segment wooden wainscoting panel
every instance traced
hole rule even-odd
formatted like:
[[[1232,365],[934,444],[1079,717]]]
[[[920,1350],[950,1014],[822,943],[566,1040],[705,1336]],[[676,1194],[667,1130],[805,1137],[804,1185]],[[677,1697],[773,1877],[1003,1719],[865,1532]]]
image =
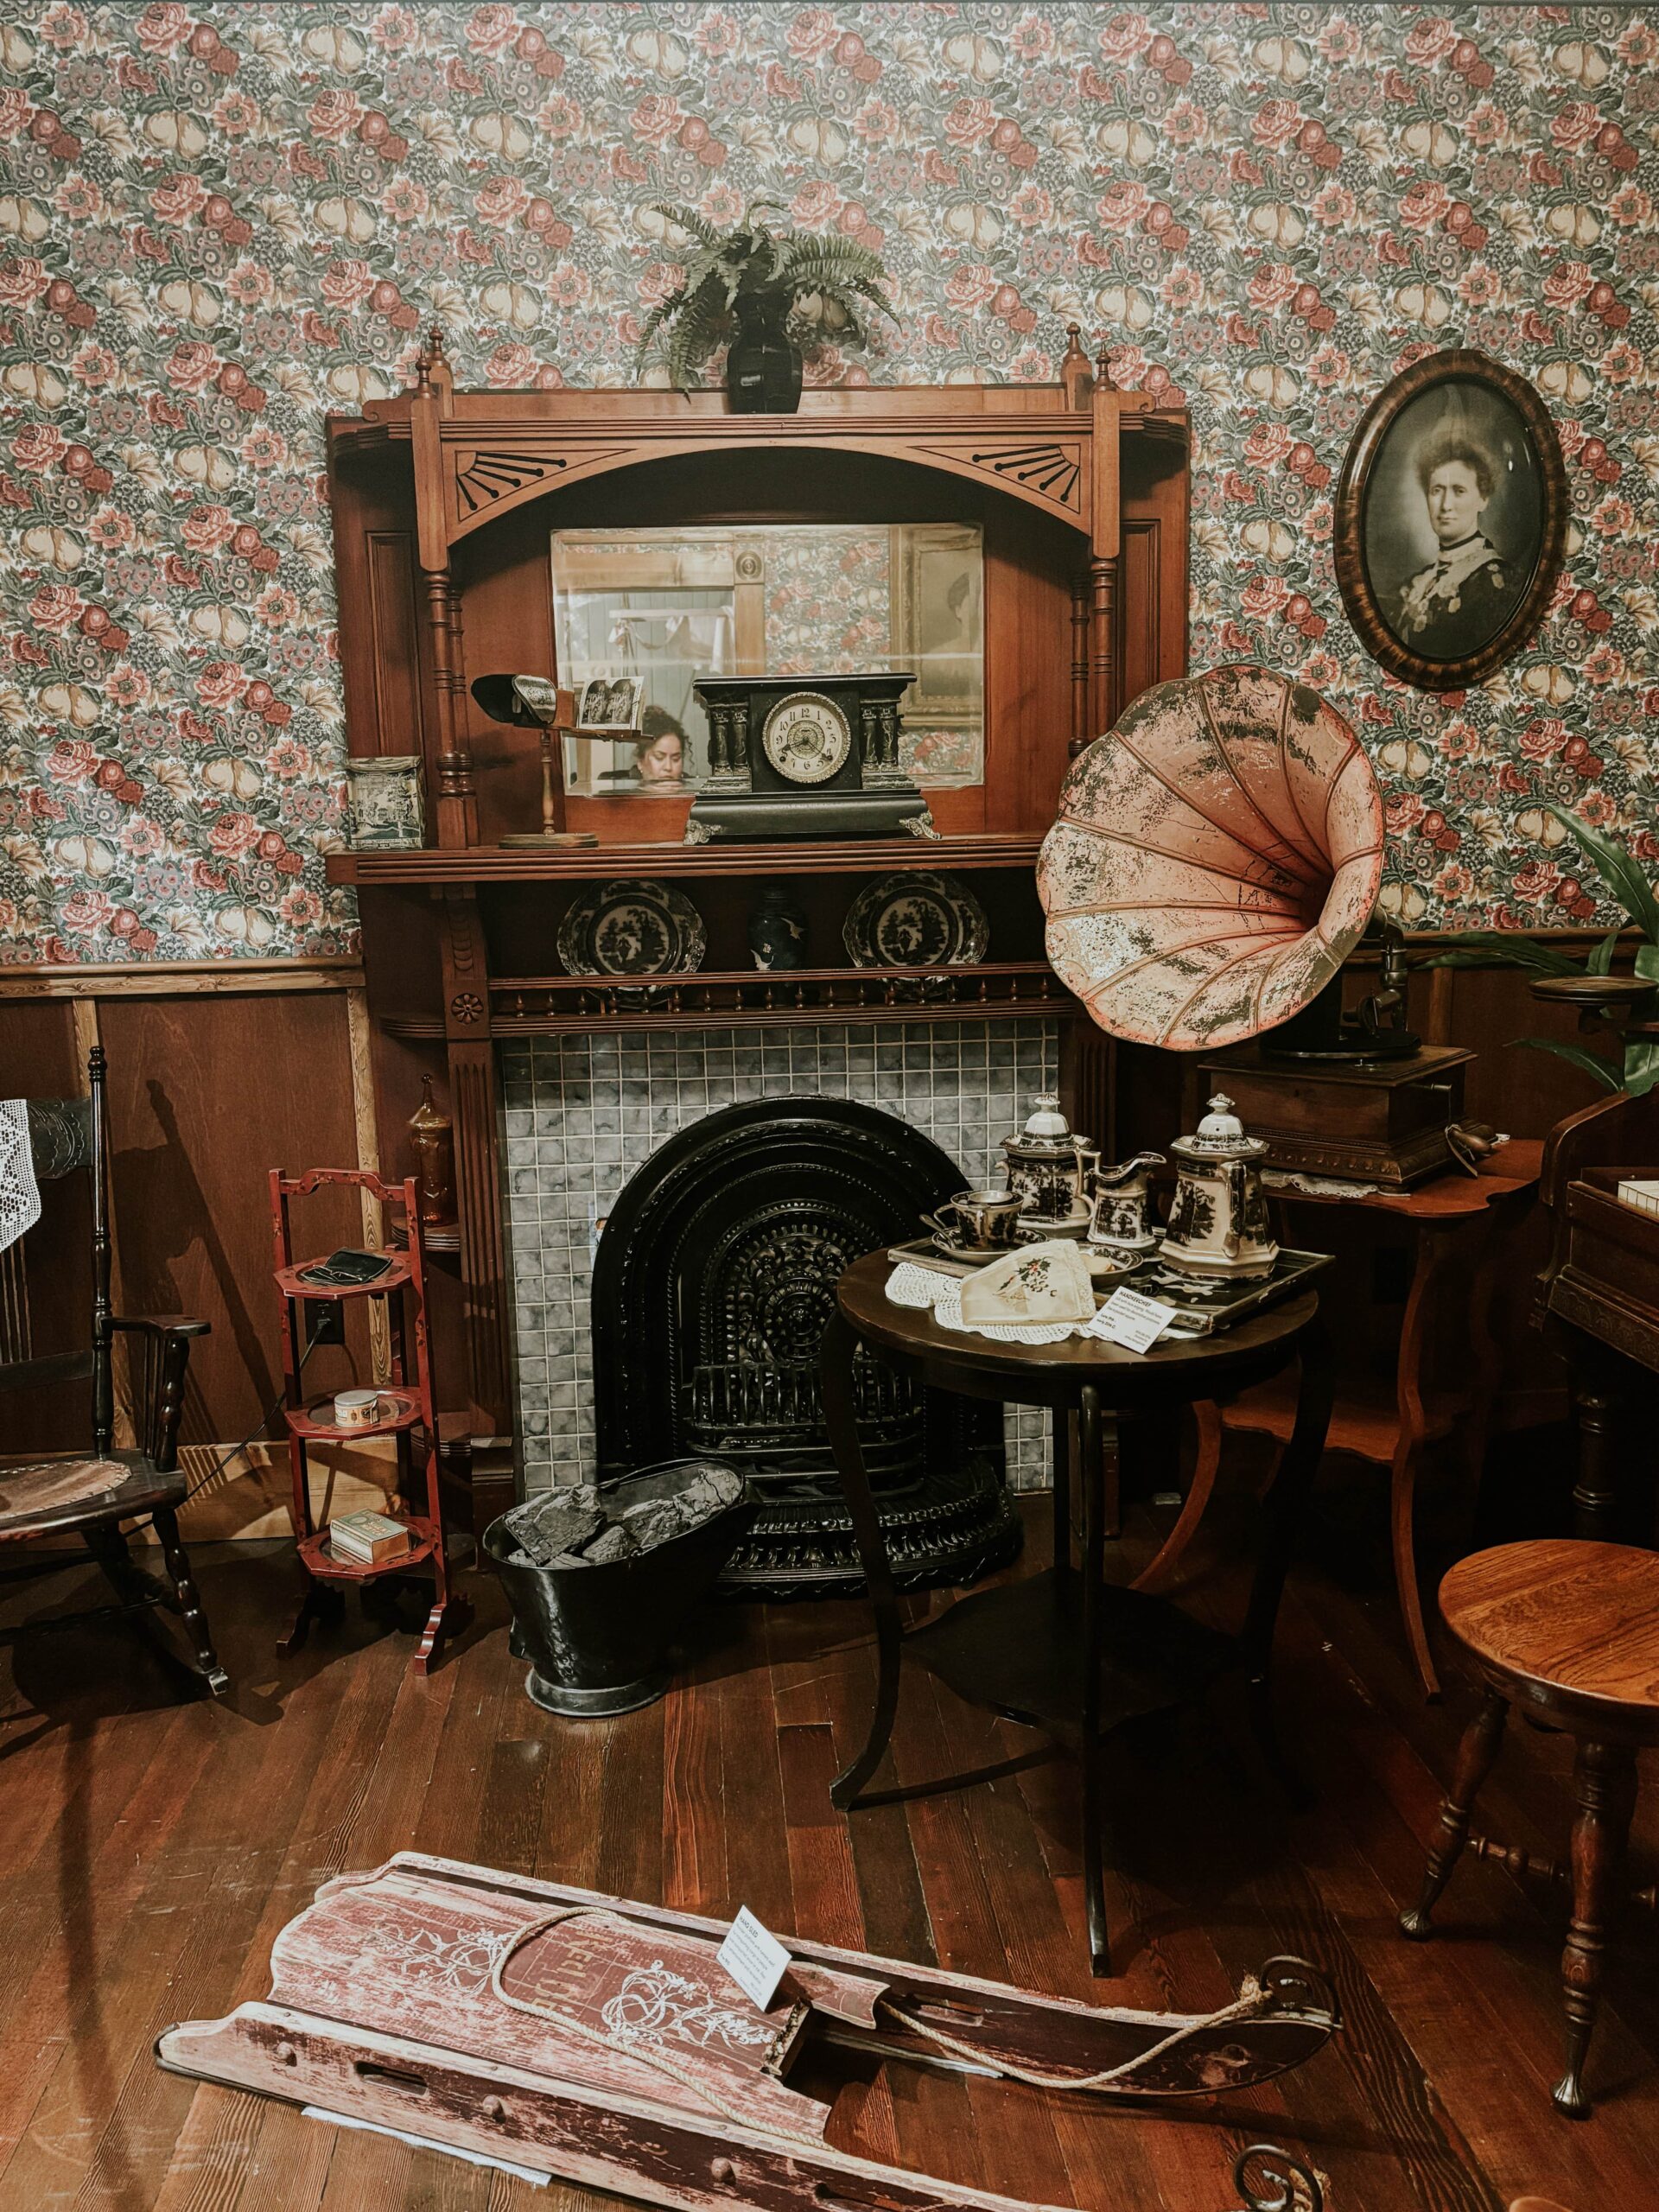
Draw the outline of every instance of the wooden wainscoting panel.
[[[191,1313],[210,1320],[213,1332],[193,1349],[185,1436],[236,1440],[253,1429],[281,1385],[266,1172],[272,1166],[355,1166],[357,1142],[345,995],[336,992],[270,998],[106,999],[99,1010],[110,1070],[113,1205],[121,1238],[118,1299],[124,1310],[142,1314]],[[362,1224],[353,1194],[325,1192],[308,1201],[301,1241],[318,1252],[361,1242]],[[368,1373],[367,1341],[315,1355],[306,1376],[320,1391]]]

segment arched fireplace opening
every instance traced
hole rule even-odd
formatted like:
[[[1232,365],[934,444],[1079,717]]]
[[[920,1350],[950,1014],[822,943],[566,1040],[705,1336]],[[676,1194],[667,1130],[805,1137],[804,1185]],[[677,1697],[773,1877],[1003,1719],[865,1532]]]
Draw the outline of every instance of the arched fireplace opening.
[[[594,1258],[592,1319],[600,1479],[609,1480],[652,1461],[696,1452],[722,1458],[744,1471],[764,1500],[753,1531],[722,1580],[728,1592],[758,1597],[824,1593],[861,1587],[853,1537],[825,1435],[818,1393],[817,1349],[840,1272],[863,1252],[916,1236],[922,1215],[963,1186],[963,1173],[932,1141],[894,1116],[857,1101],[815,1096],[747,1102],[709,1115],[672,1137],[635,1173],[610,1211]],[[908,1587],[970,1580],[1015,1555],[1020,1531],[1005,1490],[1000,1408],[929,1390],[861,1354],[856,1373],[861,1439],[897,1578]]]

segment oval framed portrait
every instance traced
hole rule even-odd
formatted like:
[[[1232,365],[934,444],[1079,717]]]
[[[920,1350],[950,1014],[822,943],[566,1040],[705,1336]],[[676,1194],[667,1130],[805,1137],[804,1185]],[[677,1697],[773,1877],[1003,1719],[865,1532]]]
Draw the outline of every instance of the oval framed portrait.
[[[1554,426],[1538,394],[1525,380],[1478,351],[1454,347],[1416,362],[1396,377],[1373,402],[1356,430],[1339,478],[1334,514],[1334,553],[1338,587],[1351,620],[1365,647],[1388,672],[1421,690],[1464,690],[1491,677],[1534,634],[1548,609],[1561,562],[1568,514],[1564,467]]]

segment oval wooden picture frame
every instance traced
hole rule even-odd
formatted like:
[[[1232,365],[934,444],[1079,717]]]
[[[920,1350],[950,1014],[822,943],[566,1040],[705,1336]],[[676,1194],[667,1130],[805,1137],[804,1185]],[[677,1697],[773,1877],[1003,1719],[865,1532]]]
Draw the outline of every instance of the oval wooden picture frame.
[[[1333,514],[1334,560],[1338,589],[1353,627],[1367,650],[1385,671],[1415,688],[1433,691],[1462,690],[1481,683],[1508,662],[1536,632],[1551,601],[1565,547],[1568,505],[1564,463],[1553,422],[1539,395],[1529,382],[1476,349],[1454,346],[1417,361],[1396,376],[1373,401],[1354,432],[1339,477]],[[1482,385],[1507,402],[1522,419],[1537,458],[1541,521],[1538,548],[1530,582],[1500,630],[1475,652],[1454,660],[1426,658],[1403,643],[1386,620],[1370,578],[1365,560],[1364,515],[1374,473],[1388,438],[1406,410],[1427,392],[1452,381]]]

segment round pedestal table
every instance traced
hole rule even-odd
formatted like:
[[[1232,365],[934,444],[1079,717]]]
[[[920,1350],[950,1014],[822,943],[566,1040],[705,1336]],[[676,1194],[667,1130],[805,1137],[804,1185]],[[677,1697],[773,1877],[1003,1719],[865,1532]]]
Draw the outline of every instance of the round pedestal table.
[[[1249,1714],[1266,1757],[1282,1777],[1287,1771],[1274,1735],[1268,1693],[1269,1654],[1292,1535],[1320,1459],[1332,1397],[1331,1363],[1316,1293],[1306,1291],[1211,1338],[1162,1341],[1144,1355],[1076,1337],[1045,1347],[1010,1344],[941,1328],[931,1313],[892,1304],[884,1293],[893,1263],[879,1251],[858,1260],[842,1275],[823,1347],[823,1395],[829,1437],[850,1512],[875,1621],[880,1669],[874,1711],[863,1751],[832,1786],[832,1803],[848,1812],[986,1781],[1064,1751],[1080,1761],[1084,1782],[1083,1855],[1089,1949],[1096,1974],[1111,1971],[1103,1897],[1100,1768],[1104,1741],[1127,1722],[1188,1703],[1227,1672],[1243,1671],[1249,1687]],[[854,1414],[854,1358],[858,1345],[928,1387],[1052,1410],[1055,1418],[1052,1567],[960,1599],[939,1615],[906,1632]],[[1198,1621],[1166,1599],[1105,1583],[1105,1425],[1162,1418],[1194,1402],[1225,1400],[1298,1361],[1301,1369],[1295,1425],[1265,1498],[1262,1542],[1242,1630],[1230,1636]],[[1045,1731],[1048,1747],[969,1772],[873,1793],[866,1788],[886,1751],[898,1707],[901,1646],[966,1700]],[[1080,1561],[1073,1563],[1067,1421],[1076,1416],[1084,1523]]]

